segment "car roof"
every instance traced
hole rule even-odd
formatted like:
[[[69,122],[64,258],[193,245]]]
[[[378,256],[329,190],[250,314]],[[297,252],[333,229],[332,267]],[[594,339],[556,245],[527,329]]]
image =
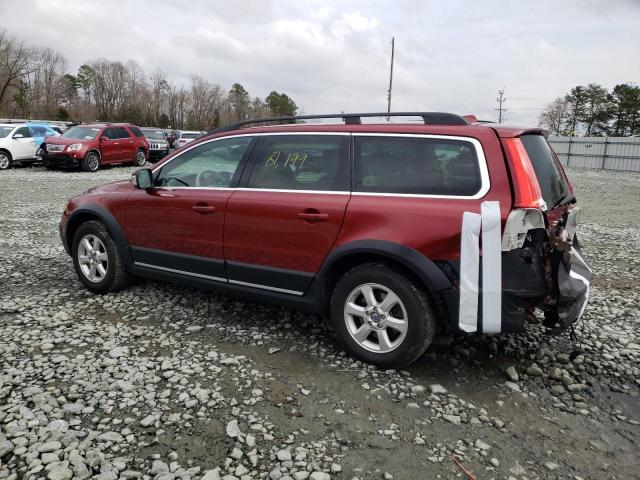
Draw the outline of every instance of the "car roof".
[[[414,123],[390,123],[338,124],[317,123],[309,124],[293,124],[249,127],[218,133],[213,132],[204,136],[208,138],[238,135],[274,133],[299,132],[311,133],[316,132],[354,133],[395,134],[418,134],[429,135],[472,136],[486,134],[487,129],[492,129],[500,138],[516,137],[528,133],[542,133],[542,129],[536,128],[502,127],[495,124],[487,124],[483,123],[460,125],[445,125]]]

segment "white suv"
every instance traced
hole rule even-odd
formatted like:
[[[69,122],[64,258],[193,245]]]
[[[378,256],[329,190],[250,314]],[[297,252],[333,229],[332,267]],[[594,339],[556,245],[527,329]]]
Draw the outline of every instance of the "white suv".
[[[27,124],[22,123],[16,124],[0,124],[0,170],[4,170],[10,168],[14,162],[18,163],[36,161],[37,146],[32,134],[31,130]]]

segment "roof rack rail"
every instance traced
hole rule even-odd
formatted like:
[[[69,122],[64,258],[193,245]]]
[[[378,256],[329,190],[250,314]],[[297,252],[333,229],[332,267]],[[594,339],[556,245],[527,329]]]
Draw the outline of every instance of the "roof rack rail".
[[[316,115],[284,116],[269,117],[254,119],[250,119],[237,122],[211,130],[209,134],[219,133],[236,130],[245,125],[261,123],[282,122],[294,122],[298,120],[325,119],[342,119],[346,125],[362,124],[361,118],[380,117],[421,117],[425,125],[429,124],[444,125],[468,125],[468,122],[461,116],[455,114],[439,112],[384,112],[380,113],[347,113]]]

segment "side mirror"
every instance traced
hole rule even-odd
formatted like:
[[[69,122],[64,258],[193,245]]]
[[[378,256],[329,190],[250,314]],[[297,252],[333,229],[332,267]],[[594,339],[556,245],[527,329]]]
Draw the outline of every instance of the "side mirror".
[[[151,170],[147,168],[143,168],[136,171],[132,176],[131,180],[133,184],[136,188],[143,189],[147,190],[153,187],[153,175]]]
[[[103,142],[109,141],[110,139],[109,137],[103,136],[101,138],[100,136],[100,141]]]
[[[15,139],[20,138],[24,138],[23,134],[22,134],[17,133],[13,135],[14,140]]]

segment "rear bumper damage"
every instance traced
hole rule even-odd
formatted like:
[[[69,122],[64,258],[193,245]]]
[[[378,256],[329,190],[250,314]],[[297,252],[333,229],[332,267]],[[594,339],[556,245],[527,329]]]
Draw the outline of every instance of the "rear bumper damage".
[[[474,251],[476,243],[480,240],[479,227],[465,238],[463,221],[463,240],[461,261],[440,262],[440,266],[457,288],[443,294],[453,329],[469,332],[495,333],[500,332],[522,332],[527,322],[537,322],[534,311],[544,311],[544,324],[548,334],[559,334],[579,320],[584,312],[588,301],[592,272],[581,251],[574,233],[579,209],[575,208],[566,212],[561,221],[551,228],[546,225],[541,212],[528,214],[516,213],[514,221],[508,220],[502,238],[500,261],[482,262],[487,259],[486,250],[492,246],[482,237],[483,255],[478,257],[478,266],[463,257]],[[489,310],[484,307],[483,303],[487,297],[486,288],[493,292],[499,288],[500,309]],[[484,281],[486,270],[499,272],[499,283],[489,277],[489,282]],[[487,319],[488,311],[492,318]]]

